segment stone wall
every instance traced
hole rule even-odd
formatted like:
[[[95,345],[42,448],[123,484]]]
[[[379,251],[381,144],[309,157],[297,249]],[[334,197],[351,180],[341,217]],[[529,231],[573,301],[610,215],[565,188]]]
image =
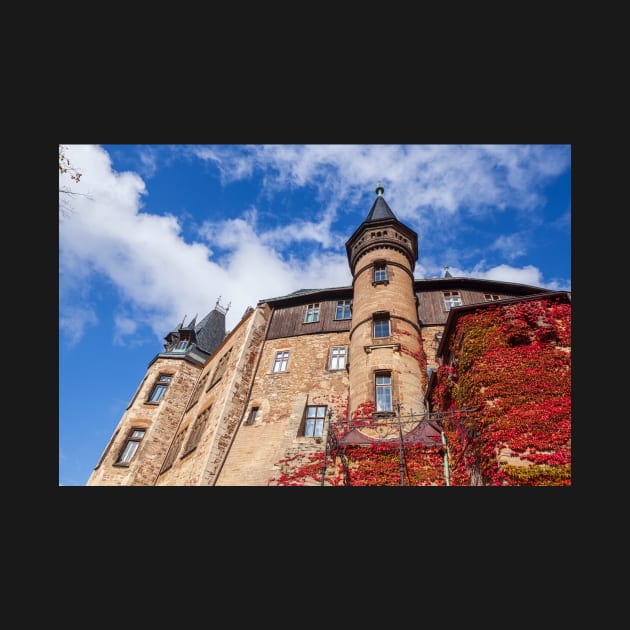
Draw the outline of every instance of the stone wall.
[[[333,346],[348,345],[348,332],[307,335],[298,337],[276,339],[265,342],[245,414],[216,483],[221,486],[268,486],[281,470],[281,461],[298,451],[307,453],[323,450],[324,443],[312,437],[303,437],[299,434],[306,405],[325,405],[333,411],[333,420],[343,419],[346,409],[349,380],[347,370],[328,371],[329,350]],[[276,351],[289,350],[289,358],[286,372],[272,372]],[[251,425],[245,424],[252,407],[258,407],[259,411],[255,423]]]

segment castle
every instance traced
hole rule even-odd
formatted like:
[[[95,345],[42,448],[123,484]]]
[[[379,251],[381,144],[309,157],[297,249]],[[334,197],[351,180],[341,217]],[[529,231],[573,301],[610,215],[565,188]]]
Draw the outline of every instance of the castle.
[[[513,283],[452,276],[447,268],[443,278],[414,279],[418,250],[418,235],[398,220],[384,198],[380,185],[370,211],[346,243],[352,286],[300,290],[287,295],[261,299],[226,336],[225,310],[219,303],[200,321],[182,322],[166,335],[164,348],[152,360],[86,485],[181,486],[381,485],[570,485],[571,441],[570,388],[570,293]]]

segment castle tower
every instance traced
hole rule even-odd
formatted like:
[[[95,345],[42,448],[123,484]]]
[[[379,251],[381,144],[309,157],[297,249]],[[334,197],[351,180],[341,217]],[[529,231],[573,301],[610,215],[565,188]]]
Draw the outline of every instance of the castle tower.
[[[183,413],[203,367],[225,337],[225,315],[228,309],[220,306],[218,299],[215,307],[198,324],[195,317],[187,324],[182,322],[165,336],[164,350],[156,355],[149,364],[145,375],[99,460],[86,485],[153,485]]]
[[[367,217],[345,244],[353,282],[352,327],[350,331],[349,368],[349,394],[348,417],[361,416],[364,409],[374,408],[375,417],[395,416],[400,403],[402,414],[424,411],[421,386],[423,367],[421,336],[418,320],[413,272],[418,255],[417,234],[398,220],[382,196],[385,189],[379,185],[376,190],[377,196]]]

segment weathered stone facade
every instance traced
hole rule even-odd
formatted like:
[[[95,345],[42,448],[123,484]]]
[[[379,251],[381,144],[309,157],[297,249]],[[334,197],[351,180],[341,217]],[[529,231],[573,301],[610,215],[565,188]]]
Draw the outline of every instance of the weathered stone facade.
[[[366,219],[345,245],[353,277],[353,287],[298,291],[291,295],[259,301],[255,309],[250,309],[217,347],[208,348],[205,357],[193,343],[217,337],[209,328],[214,318],[204,317],[204,330],[182,325],[168,336],[174,343],[190,337],[190,353],[177,358],[170,344],[155,359],[86,485],[231,486],[273,486],[287,469],[287,461],[308,461],[309,456],[324,451],[327,422],[348,420],[376,401],[376,376],[385,375],[391,379],[391,413],[420,414],[426,409],[427,369],[439,366],[436,356],[448,309],[445,299],[457,292],[464,305],[479,303],[486,293],[505,298],[536,294],[547,291],[538,287],[465,278],[414,279],[414,269],[417,256],[417,235],[397,220],[380,195]],[[168,388],[158,403],[147,402],[161,374],[171,376]],[[305,431],[305,414],[314,407],[319,415],[318,433]],[[388,320],[387,334],[375,334],[375,320]],[[129,439],[137,439],[135,454],[124,449]],[[125,451],[128,461],[118,461]],[[143,436],[134,438],[134,430]]]
[[[259,410],[253,425],[241,425],[216,485],[266,485],[279,471],[280,461],[293,455],[298,451],[307,452],[324,449],[320,441],[300,435],[306,405],[325,405],[331,410],[333,419],[341,419],[346,411],[349,379],[346,369],[329,370],[330,347],[346,346],[348,342],[348,333],[328,333],[272,340],[265,342],[258,371],[249,400],[247,419],[254,406]],[[279,351],[289,351],[286,372],[273,372],[274,358]]]
[[[153,485],[190,396],[196,384],[201,368],[180,358],[159,358],[150,365],[143,381],[135,395],[131,404],[121,419],[99,463],[91,475],[86,485]],[[128,463],[118,462],[129,438],[135,430],[143,430],[145,433],[132,460]],[[165,394],[159,403],[148,402],[149,397],[161,374],[170,375],[171,379]]]

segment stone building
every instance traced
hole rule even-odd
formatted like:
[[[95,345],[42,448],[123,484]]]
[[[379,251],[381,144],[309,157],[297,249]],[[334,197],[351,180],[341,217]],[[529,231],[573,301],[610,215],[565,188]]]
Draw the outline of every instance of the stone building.
[[[312,466],[309,474],[293,485],[339,485],[339,471],[348,465],[339,446],[391,443],[392,447],[408,444],[432,445],[444,436],[438,423],[432,422],[427,393],[437,368],[444,363],[442,335],[450,317],[457,309],[553,294],[548,289],[513,283],[452,276],[447,270],[442,278],[418,279],[413,276],[418,254],[418,235],[398,220],[384,198],[381,186],[368,215],[345,244],[353,281],[351,286],[300,290],[287,295],[262,299],[246,312],[231,332],[225,335],[225,309],[217,305],[201,322],[182,323],[167,335],[165,347],[153,359],[86,485],[227,486],[258,486],[281,485],[292,468]],[[444,485],[443,479],[416,485]],[[405,474],[401,463],[400,482],[405,484]]]

